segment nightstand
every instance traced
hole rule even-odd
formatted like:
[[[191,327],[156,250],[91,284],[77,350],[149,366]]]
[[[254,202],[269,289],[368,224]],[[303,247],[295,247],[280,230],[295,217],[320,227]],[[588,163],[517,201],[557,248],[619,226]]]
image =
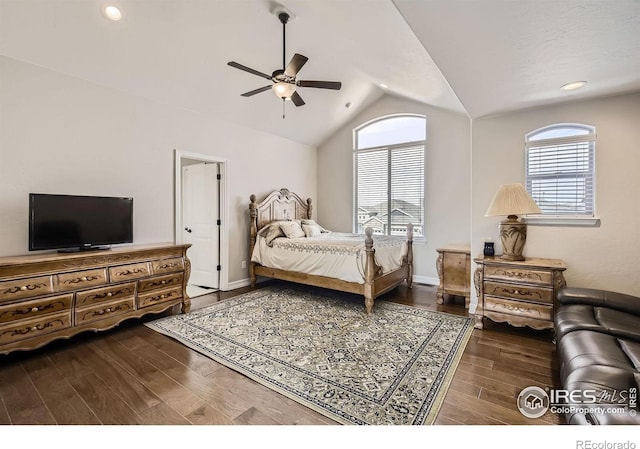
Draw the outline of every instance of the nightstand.
[[[478,257],[473,260],[478,265],[473,276],[478,299],[478,303],[475,313],[476,322],[475,327],[481,330],[483,326],[483,319],[487,318],[497,322],[506,322],[514,326],[526,326],[536,329],[553,329],[553,323],[556,306],[556,294],[558,290],[566,285],[563,273],[567,268],[563,260],[535,258],[527,258],[523,261],[512,261],[504,260],[499,257]]]
[[[438,254],[436,266],[439,277],[439,284],[437,292],[437,304],[444,304],[444,294],[463,296],[465,297],[465,308],[469,308],[470,296],[470,247],[467,245],[449,245],[437,249]]]

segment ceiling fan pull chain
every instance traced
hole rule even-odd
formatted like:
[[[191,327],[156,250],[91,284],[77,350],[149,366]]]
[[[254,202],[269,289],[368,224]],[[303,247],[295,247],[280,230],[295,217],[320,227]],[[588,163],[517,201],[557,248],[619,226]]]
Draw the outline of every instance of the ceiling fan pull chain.
[[[285,119],[285,98],[282,98],[283,115],[282,118]]]

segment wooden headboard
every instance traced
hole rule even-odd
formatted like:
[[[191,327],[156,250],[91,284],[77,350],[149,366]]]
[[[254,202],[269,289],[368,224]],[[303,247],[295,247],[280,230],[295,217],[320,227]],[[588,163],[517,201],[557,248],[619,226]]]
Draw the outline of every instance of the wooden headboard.
[[[285,188],[271,192],[261,203],[256,203],[256,196],[251,194],[250,212],[252,237],[255,229],[255,233],[265,225],[273,221],[279,220],[296,219],[310,219],[312,215],[312,201],[309,197],[305,202],[296,194]]]

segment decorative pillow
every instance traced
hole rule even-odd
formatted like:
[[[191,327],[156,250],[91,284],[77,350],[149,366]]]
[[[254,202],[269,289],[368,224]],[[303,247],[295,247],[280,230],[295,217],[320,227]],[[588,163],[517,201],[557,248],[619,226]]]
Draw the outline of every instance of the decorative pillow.
[[[279,237],[283,237],[285,236],[284,232],[280,229],[280,223],[286,223],[281,221],[277,221],[269,224],[263,227],[258,233],[261,237],[265,238],[266,244],[271,247],[273,240]]]
[[[283,222],[280,224],[280,228],[287,238],[296,238],[305,237],[305,233],[302,228],[300,224],[295,221],[289,221],[287,222]]]
[[[316,237],[320,235],[321,235],[322,231],[320,226],[316,224],[315,225],[307,224],[303,224],[302,227],[306,237]]]
[[[302,225],[314,225],[318,227],[321,233],[328,233],[331,232],[327,230],[322,227],[318,224],[312,219],[302,219],[301,222]]]

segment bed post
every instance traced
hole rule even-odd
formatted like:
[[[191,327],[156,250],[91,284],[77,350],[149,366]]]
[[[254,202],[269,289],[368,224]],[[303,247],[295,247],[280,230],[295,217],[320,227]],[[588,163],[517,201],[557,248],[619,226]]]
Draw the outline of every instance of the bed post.
[[[365,305],[367,313],[371,315],[374,304],[374,279],[377,271],[375,261],[375,250],[373,247],[374,242],[372,236],[373,230],[370,226],[365,229],[366,236],[365,241],[366,260],[365,263],[365,278],[364,289]]]
[[[407,262],[408,268],[406,281],[409,288],[413,287],[412,286],[413,266],[413,254],[412,250],[413,234],[413,228],[415,227],[410,222],[407,226]]]
[[[250,197],[250,204],[249,208],[250,212],[250,234],[249,257],[249,273],[250,283],[251,287],[255,287],[256,283],[256,276],[254,270],[254,264],[251,260],[254,247],[256,242],[257,232],[257,210],[256,197],[253,193]]]
[[[312,217],[312,211],[313,207],[312,204],[312,200],[311,198],[307,198],[306,203],[307,201],[307,212],[306,217],[307,219],[311,219]]]

